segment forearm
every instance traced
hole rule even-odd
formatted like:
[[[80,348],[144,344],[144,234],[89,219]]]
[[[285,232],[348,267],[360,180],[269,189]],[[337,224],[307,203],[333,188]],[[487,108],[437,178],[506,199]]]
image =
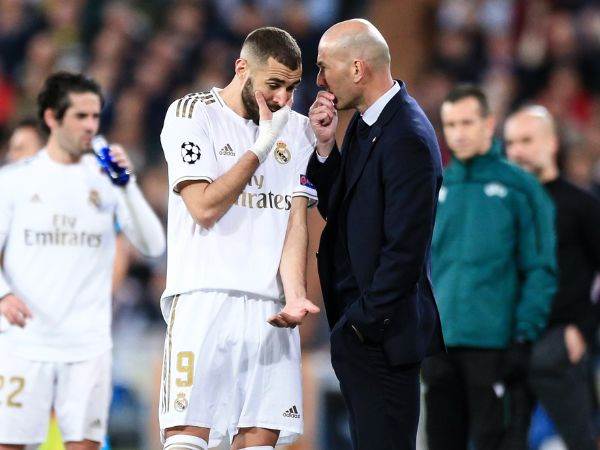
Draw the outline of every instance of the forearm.
[[[0,268],[0,300],[8,294],[12,292],[12,291],[3,273],[2,268]]]
[[[229,209],[235,203],[242,192],[259,166],[259,160],[252,152],[247,151],[234,166],[210,184],[204,183],[189,183],[181,187],[181,194],[188,209],[197,222],[206,228],[211,228]]]
[[[5,277],[3,272],[4,262],[4,253],[3,249],[6,238],[6,233],[0,231],[0,299],[7,295],[7,294],[11,293],[11,289]]]
[[[516,315],[516,324],[513,338],[518,341],[519,340],[533,341],[537,339],[546,326],[550,312],[554,295],[556,291],[557,281],[557,275],[553,270],[551,266],[546,267],[540,267],[528,273],[522,287],[521,294],[521,298],[517,306]]]
[[[306,221],[306,216],[307,200],[302,197],[295,197],[293,200],[293,214],[290,215],[279,270],[284,290],[286,300],[298,299],[306,297],[306,267],[308,240],[308,233]]]
[[[125,234],[134,246],[144,255],[156,257],[162,254],[165,248],[165,237],[163,227],[159,219],[146,200],[136,182],[132,180],[123,188],[118,188],[117,192],[122,206],[126,211],[126,216],[118,217],[121,226]]]
[[[341,156],[336,146],[324,162],[320,162],[317,151],[314,152],[309,161],[307,168],[307,178],[315,185],[319,199],[318,210],[325,219],[328,214],[329,195],[334,182],[337,177],[341,163]]]

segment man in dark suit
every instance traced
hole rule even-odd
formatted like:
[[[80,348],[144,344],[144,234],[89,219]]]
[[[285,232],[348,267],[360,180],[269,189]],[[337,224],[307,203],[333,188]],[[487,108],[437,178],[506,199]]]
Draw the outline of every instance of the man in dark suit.
[[[320,69],[317,82],[323,89],[308,113],[318,141],[306,174],[318,191],[320,212],[327,221],[317,255],[320,278],[331,334],[332,363],[349,410],[354,450],[414,450],[419,414],[419,367],[424,356],[444,350],[440,324],[429,276],[429,253],[438,195],[442,179],[441,159],[433,127],[415,100],[408,95],[404,82],[393,80],[390,70],[390,53],[385,39],[371,23],[360,18],[335,24],[321,37],[317,64]],[[356,109],[339,152],[335,144],[338,110]]]

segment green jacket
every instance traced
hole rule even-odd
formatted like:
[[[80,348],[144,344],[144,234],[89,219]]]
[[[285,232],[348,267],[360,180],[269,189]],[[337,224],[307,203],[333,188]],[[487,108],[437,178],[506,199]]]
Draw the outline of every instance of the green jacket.
[[[440,191],[437,215],[432,244],[432,279],[441,318],[444,338],[447,346],[465,346],[483,348],[506,348],[512,341],[536,339],[546,324],[557,282],[557,268],[555,252],[554,208],[551,200],[535,178],[504,158],[499,144],[495,143],[486,154],[464,162],[454,159],[445,171],[443,185]]]

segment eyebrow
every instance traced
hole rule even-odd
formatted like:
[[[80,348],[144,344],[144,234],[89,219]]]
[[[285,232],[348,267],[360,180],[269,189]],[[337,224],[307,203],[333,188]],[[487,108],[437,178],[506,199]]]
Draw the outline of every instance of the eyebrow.
[[[268,79],[265,81],[270,82],[274,82],[282,84],[285,84],[285,80],[284,80],[277,78],[272,77]],[[301,78],[290,85],[294,86],[300,83],[301,82]]]

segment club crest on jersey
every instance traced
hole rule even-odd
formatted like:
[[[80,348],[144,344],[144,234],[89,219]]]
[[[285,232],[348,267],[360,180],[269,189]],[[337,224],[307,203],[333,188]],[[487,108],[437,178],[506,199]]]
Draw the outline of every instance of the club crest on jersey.
[[[286,143],[282,141],[278,141],[276,144],[276,147],[274,151],[274,156],[277,162],[281,164],[287,164],[291,158],[291,154],[287,147]]]
[[[102,209],[102,203],[100,195],[98,191],[94,189],[93,189],[89,191],[88,202],[98,210]]]
[[[181,146],[181,155],[184,162],[188,164],[194,164],[200,159],[201,155],[201,151],[199,146],[192,142],[184,142]]]
[[[177,397],[174,402],[174,406],[175,410],[179,412],[183,412],[188,406],[188,402],[184,393],[180,393],[176,395],[178,396]]]

